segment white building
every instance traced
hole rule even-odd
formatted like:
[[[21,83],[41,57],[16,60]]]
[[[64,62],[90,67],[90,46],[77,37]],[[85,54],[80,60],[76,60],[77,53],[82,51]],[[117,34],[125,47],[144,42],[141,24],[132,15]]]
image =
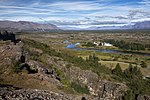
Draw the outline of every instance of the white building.
[[[114,46],[112,44],[103,42],[102,45],[103,46]]]

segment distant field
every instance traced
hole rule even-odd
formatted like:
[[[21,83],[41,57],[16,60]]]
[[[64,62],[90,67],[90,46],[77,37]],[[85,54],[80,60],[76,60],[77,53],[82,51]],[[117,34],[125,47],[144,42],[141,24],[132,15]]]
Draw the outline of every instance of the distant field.
[[[127,67],[128,69],[129,63],[122,62],[116,61],[99,61],[100,64],[101,62],[101,64],[106,66],[112,69],[114,69],[117,63],[119,63],[121,67],[122,70],[125,70]]]
[[[118,62],[120,65],[122,70],[125,70],[127,67],[128,69],[129,63],[122,62],[116,61],[99,61],[100,64],[101,62],[101,64],[106,66],[112,69],[114,69]],[[135,64],[131,64],[134,66],[136,66]],[[140,65],[137,65],[138,66],[136,67],[140,67]]]
[[[100,64],[101,62],[101,64],[106,66],[107,67],[108,67],[112,69],[114,69],[118,62],[120,65],[122,70],[124,70],[128,68],[129,64],[129,63],[122,62],[116,61],[99,61]],[[141,66],[139,65],[137,65],[138,68],[140,68],[141,72],[144,76],[149,76],[150,74],[150,69],[145,68],[141,68]],[[136,66],[135,64],[132,64],[132,66]]]

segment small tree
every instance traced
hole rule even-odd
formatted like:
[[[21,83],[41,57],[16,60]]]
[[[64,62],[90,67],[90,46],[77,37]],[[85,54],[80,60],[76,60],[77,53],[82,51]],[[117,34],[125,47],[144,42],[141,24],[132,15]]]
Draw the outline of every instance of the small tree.
[[[122,76],[123,74],[119,63],[118,62],[116,66],[112,71],[112,73],[118,76]]]

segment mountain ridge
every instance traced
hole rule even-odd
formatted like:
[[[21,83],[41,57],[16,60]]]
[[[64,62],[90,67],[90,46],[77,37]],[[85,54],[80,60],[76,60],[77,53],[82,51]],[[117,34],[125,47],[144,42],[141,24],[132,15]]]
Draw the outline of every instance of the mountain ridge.
[[[45,32],[53,30],[115,30],[119,29],[117,30],[122,29],[124,30],[129,29],[150,29],[150,21],[134,22],[134,23],[122,26],[93,26],[86,28],[82,28],[67,26],[69,27],[62,26],[64,27],[57,27],[56,25],[49,23],[39,23],[35,22],[23,21],[0,21],[0,29],[4,30],[15,31],[30,31],[28,32],[32,31],[41,32]]]
[[[60,30],[56,25],[50,24],[43,24],[34,22],[24,21],[0,21],[0,29],[8,30],[13,31],[45,31],[56,30]]]

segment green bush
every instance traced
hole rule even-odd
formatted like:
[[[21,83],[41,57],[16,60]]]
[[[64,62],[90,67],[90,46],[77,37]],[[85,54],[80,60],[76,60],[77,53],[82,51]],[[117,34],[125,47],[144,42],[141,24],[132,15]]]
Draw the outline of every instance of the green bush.
[[[95,44],[91,42],[88,42],[85,44],[81,46],[91,47],[95,47],[96,45]]]
[[[79,93],[82,93],[89,94],[89,90],[87,86],[83,87],[80,85],[74,82],[72,82],[71,85],[72,88]]]
[[[70,88],[71,86],[71,85],[70,81],[66,79],[62,79],[61,83],[64,85],[66,85],[64,86]]]
[[[17,73],[21,71],[21,65],[19,64],[22,64],[18,61],[14,60],[12,60],[12,68],[15,73]]]

